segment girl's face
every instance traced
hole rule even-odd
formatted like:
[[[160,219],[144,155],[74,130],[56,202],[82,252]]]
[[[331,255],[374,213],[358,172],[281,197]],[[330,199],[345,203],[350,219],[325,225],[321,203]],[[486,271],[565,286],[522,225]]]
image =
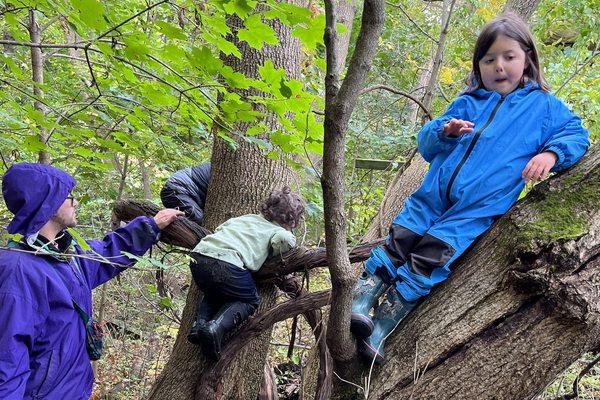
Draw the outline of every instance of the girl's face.
[[[487,90],[492,90],[497,92],[504,96],[510,93],[516,89],[521,81],[524,71],[528,64],[527,57],[517,41],[508,37],[503,35],[499,35],[490,47],[485,55],[478,63],[480,71],[482,83]]]

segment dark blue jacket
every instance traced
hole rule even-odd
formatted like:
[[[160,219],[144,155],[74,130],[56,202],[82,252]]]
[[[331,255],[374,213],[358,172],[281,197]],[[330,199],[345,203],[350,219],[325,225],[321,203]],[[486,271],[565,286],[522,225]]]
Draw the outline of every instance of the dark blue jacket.
[[[0,380],[0,399],[88,399],[92,392],[93,374],[85,343],[85,330],[82,320],[73,307],[72,300],[76,301],[88,314],[92,314],[92,289],[114,277],[135,261],[121,254],[122,250],[140,256],[148,250],[158,237],[159,229],[152,218],[138,217],[126,226],[108,235],[102,240],[87,241],[92,250],[85,251],[78,246],[74,246],[74,253],[90,258],[58,257],[46,254],[33,254],[11,250],[0,250]],[[37,232],[55,213],[75,185],[75,181],[64,172],[51,167],[34,164],[17,164],[9,169],[3,180],[3,193],[7,206],[15,216],[9,227],[9,233],[20,233],[27,237]],[[115,266],[102,260],[120,264]]]
[[[164,206],[170,208],[176,208],[184,212],[187,218],[199,224],[202,224],[207,193],[211,172],[211,163],[207,163],[184,169],[175,172],[166,182],[160,193],[161,199]]]

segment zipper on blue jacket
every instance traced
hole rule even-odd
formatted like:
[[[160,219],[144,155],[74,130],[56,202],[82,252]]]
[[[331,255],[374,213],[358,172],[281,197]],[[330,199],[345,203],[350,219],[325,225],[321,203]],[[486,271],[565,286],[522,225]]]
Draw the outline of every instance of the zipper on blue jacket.
[[[473,138],[461,160],[456,167],[448,183],[446,191],[446,198],[449,203],[451,202],[450,197],[451,189],[454,182],[458,174],[471,153],[481,134],[490,124],[495,116],[496,113],[506,97],[501,97],[501,98],[492,111],[487,121],[483,127],[475,133]]]

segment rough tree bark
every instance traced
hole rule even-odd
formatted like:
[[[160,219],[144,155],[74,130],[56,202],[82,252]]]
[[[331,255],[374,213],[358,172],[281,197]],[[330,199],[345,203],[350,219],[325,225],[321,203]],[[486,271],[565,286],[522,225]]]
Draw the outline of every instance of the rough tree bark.
[[[453,276],[433,292],[407,319],[388,340],[386,348],[388,362],[374,374],[368,399],[418,399],[531,399],[583,353],[600,349],[600,147],[595,145],[581,163],[566,173],[539,185],[495,225],[456,266]],[[420,371],[418,380],[413,379],[416,371]]]
[[[328,266],[331,274],[332,290],[332,300],[328,325],[327,342],[334,360],[344,362],[349,361],[355,352],[354,342],[350,334],[350,306],[354,281],[346,244],[344,205],[344,166],[345,134],[349,120],[366,77],[371,67],[376,48],[374,44],[378,42],[385,19],[385,3],[381,0],[365,0],[360,30],[353,55],[349,65],[347,74],[340,87],[336,60],[338,41],[336,33],[336,5],[334,1],[328,0],[325,2],[326,14],[326,25],[324,39],[327,50],[327,67],[325,89],[324,150],[322,183],[324,204],[325,232]]]
[[[41,48],[37,47],[30,47],[33,87],[33,91],[36,98],[34,102],[34,108],[44,115],[45,113],[45,108],[42,102],[43,100],[44,94],[41,87],[44,81],[43,76],[43,64],[44,62]],[[30,8],[29,13],[28,29],[30,37],[31,43],[37,44],[41,44],[41,30],[37,19],[36,10]],[[44,164],[50,164],[50,158],[49,153],[45,150],[41,150],[38,154],[38,162]],[[40,127],[40,135],[39,133],[40,142],[45,144],[48,140],[48,135],[45,128]]]
[[[584,352],[600,351],[600,200],[600,147],[594,146],[578,165],[565,173],[539,185],[495,225],[456,266],[454,275],[438,288],[416,309],[387,341],[388,363],[375,371],[370,384],[370,399],[526,399],[532,398]],[[310,268],[325,265],[324,249],[311,250],[297,249],[275,265],[267,266],[271,271],[262,278],[281,272],[281,267]],[[264,313],[247,327],[249,334],[256,334],[260,326],[294,314],[282,304],[275,312]],[[296,313],[305,311],[315,305],[323,305],[321,294],[314,293],[296,305]],[[352,261],[364,260],[373,242],[351,257]],[[116,210],[125,219],[130,218]]]
[[[192,285],[189,291],[181,325],[171,357],[151,393],[150,399],[199,399],[210,399],[219,397],[241,399],[256,399],[264,372],[264,366],[270,335],[270,329],[248,344],[229,367],[226,377],[216,394],[213,386],[207,385],[200,377],[208,365],[199,348],[188,343],[185,337],[190,327],[194,310],[200,294],[196,286]],[[247,213],[257,213],[262,202],[272,190],[293,183],[293,174],[282,160],[268,160],[259,148],[239,139],[235,151],[224,140],[216,139],[213,148],[211,178],[205,211],[204,225],[212,230],[229,218]],[[246,42],[235,42],[242,54],[241,60],[231,57],[223,59],[227,65],[249,77],[258,78],[258,68],[269,58],[277,68],[284,68],[289,78],[298,78],[300,65],[300,45],[298,40],[292,37],[289,29],[276,20],[267,20],[268,24],[276,31],[280,42],[277,46],[264,46],[262,51],[257,51],[247,46]],[[259,293],[262,299],[259,311],[274,304],[276,291],[273,284],[259,285]],[[244,25],[237,17],[230,17],[227,24],[236,32]],[[273,129],[277,128],[275,118],[265,121]],[[237,125],[236,130],[244,132],[248,125]]]
[[[513,11],[520,15],[525,21],[529,20],[535,11],[537,7],[541,0],[508,0],[504,8],[505,11]]]

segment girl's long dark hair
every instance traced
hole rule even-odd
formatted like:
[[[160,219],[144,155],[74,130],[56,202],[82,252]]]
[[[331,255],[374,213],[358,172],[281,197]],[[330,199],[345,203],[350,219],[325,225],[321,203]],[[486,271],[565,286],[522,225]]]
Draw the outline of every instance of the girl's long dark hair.
[[[526,23],[514,12],[505,12],[487,23],[483,28],[477,40],[474,51],[472,62],[472,70],[467,79],[468,91],[472,91],[480,88],[484,88],[479,67],[479,61],[483,58],[499,35],[503,35],[512,39],[518,42],[521,48],[526,53],[527,65],[524,71],[523,78],[526,81],[533,81],[537,82],[542,90],[549,92],[550,90],[549,86],[545,79],[539,64],[538,54],[533,37]]]

